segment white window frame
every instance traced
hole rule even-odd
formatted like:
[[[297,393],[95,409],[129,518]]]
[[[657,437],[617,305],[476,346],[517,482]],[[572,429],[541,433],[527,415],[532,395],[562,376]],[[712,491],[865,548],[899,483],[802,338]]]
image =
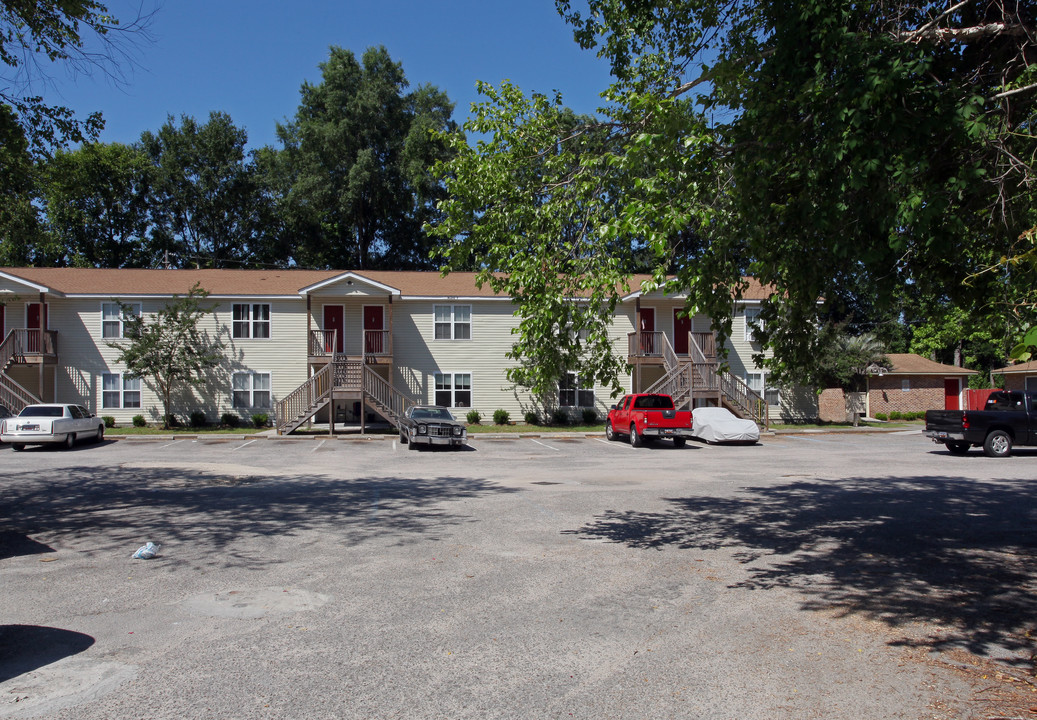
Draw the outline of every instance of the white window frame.
[[[433,309],[433,339],[440,342],[457,340],[468,341],[472,339],[472,304],[434,304]],[[439,311],[444,308],[449,308],[449,318],[440,320]],[[465,309],[468,319],[458,319],[458,309]],[[466,337],[459,337],[458,330],[461,326],[467,328]],[[440,327],[445,327],[448,331],[448,336],[440,337],[439,332]]]
[[[231,314],[231,335],[233,339],[252,339],[267,340],[272,338],[272,317],[271,304],[262,302],[232,303]],[[257,308],[265,308],[265,317],[257,319]],[[266,334],[257,336],[256,329],[264,325],[266,329]],[[245,317],[238,318],[238,309],[241,307],[245,308]],[[239,327],[244,329],[244,334],[238,334]]]
[[[121,303],[130,309],[129,313],[125,312],[118,302],[101,302],[101,337],[106,340],[111,339],[121,339],[126,337],[125,330],[126,318],[130,315],[134,315],[139,318],[142,314],[142,303]],[[106,334],[106,327],[110,325],[114,325],[116,329],[116,334]],[[118,311],[116,316],[106,314],[107,308],[113,308]]]
[[[563,373],[558,384],[558,393],[559,407],[586,408],[592,408],[596,407],[594,387],[593,383],[586,385],[582,384],[576,372],[568,371]],[[572,398],[567,402],[567,395]],[[563,383],[563,379],[569,381]]]
[[[142,407],[141,383],[140,378],[126,373],[102,373],[101,382],[101,409],[138,409]],[[115,389],[106,388],[106,378],[114,378]],[[108,403],[108,398],[114,395],[116,400],[115,404]],[[136,404],[131,404],[135,396]]]
[[[762,309],[758,307],[746,307],[744,310],[744,336],[745,342],[754,343],[758,342],[756,335],[757,331],[764,329],[764,324],[759,318]]]
[[[472,383],[473,374],[469,371],[434,372],[432,380],[433,404],[451,408],[469,408],[473,406],[474,397],[473,396]],[[468,404],[458,404],[457,393],[468,393]],[[457,376],[467,377],[468,383],[467,388],[458,388]],[[441,393],[449,393],[449,404],[439,403]],[[449,378],[449,387],[440,387],[440,378]]]
[[[250,410],[254,409],[268,411],[273,409],[274,400],[272,390],[272,373],[268,371],[258,371],[246,370],[231,373],[231,407],[236,410]],[[256,405],[256,396],[260,393],[266,393],[269,402],[265,405]],[[239,392],[246,394],[248,404],[239,404],[237,400]],[[266,377],[266,387],[256,387],[256,378]],[[248,378],[243,387],[238,387],[238,377]]]
[[[909,392],[911,388],[910,382],[910,378],[902,378],[901,383],[901,392]]]
[[[780,403],[780,393],[776,388],[772,388],[768,385],[767,380],[768,374],[761,371],[752,372],[746,371],[744,379],[746,385],[764,399],[765,403],[770,406],[778,406]],[[759,378],[758,387],[754,385],[754,378]]]

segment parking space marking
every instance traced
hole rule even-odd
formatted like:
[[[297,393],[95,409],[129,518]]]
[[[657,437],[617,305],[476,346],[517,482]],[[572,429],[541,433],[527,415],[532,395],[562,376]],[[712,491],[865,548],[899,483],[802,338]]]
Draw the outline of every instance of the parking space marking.
[[[185,442],[185,440],[181,439],[179,440],[175,440],[167,444],[160,446],[159,449],[162,449],[167,448],[180,443]]]
[[[321,448],[328,441],[326,440],[321,440],[319,444],[314,448],[309,452],[315,452]]]
[[[532,442],[557,452],[561,452],[560,451],[559,449],[546,444],[539,441],[531,438]]]
[[[253,439],[249,441],[248,441],[241,445],[231,449],[232,452],[243,448],[249,445],[258,441],[258,439]]]

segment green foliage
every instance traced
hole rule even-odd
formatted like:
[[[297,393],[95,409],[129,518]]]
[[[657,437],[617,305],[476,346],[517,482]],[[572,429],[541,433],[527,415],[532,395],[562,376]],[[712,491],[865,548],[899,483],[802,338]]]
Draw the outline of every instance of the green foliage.
[[[502,409],[498,409],[494,411],[493,416],[494,423],[497,425],[504,425],[508,424],[510,419],[510,415],[507,410]]]
[[[132,423],[134,427],[146,427],[147,423],[145,417],[140,414],[133,416]]]
[[[858,3],[851,0],[735,3],[693,0],[658,3],[587,0],[576,10],[568,0],[556,0],[577,41],[609,60],[617,81],[604,92],[600,120],[578,120],[565,112],[560,98],[524,94],[510,84],[480,88],[488,100],[476,107],[464,130],[479,139],[472,146],[455,136],[456,159],[440,169],[451,195],[436,233],[446,243],[443,260],[449,269],[474,269],[496,290],[517,297],[519,321],[511,380],[543,393],[551,388],[560,367],[580,371],[617,390],[626,368],[592,338],[603,331],[619,297],[659,287],[687,297],[687,305],[710,316],[722,342],[730,332],[731,299],[744,291],[747,274],[774,291],[762,309],[764,347],[775,353],[769,364],[773,380],[804,380],[823,348],[824,335],[806,332],[851,300],[891,320],[902,287],[978,310],[1013,288],[1032,288],[1037,282],[1035,268],[1018,264],[1005,273],[983,273],[1035,219],[1030,164],[1012,159],[1032,154],[1034,92],[1002,93],[1026,87],[1027,44],[989,30],[990,6],[969,0],[947,12],[945,3]],[[1002,4],[994,15],[1015,33],[1031,26],[1021,10]],[[629,274],[647,261],[652,271],[647,284]],[[568,327],[591,332],[589,341],[573,340]]]
[[[1030,360],[1037,352],[1037,326],[1029,328],[1022,337],[1020,342],[1015,345],[1010,351],[1010,355],[1013,359],[1024,362]]]
[[[169,427],[171,395],[175,390],[204,383],[203,372],[217,366],[222,360],[223,343],[199,329],[199,323],[204,316],[212,312],[212,308],[203,308],[201,302],[209,294],[196,284],[185,296],[174,296],[172,301],[150,318],[133,314],[128,306],[122,306],[125,313],[125,341],[106,343],[118,352],[115,362],[124,364],[128,372],[140,377],[162,398],[165,427]]]
[[[208,423],[204,411],[200,410],[193,410],[189,416],[190,426],[196,428],[205,427]]]
[[[875,419],[882,421],[886,421],[889,419],[889,415],[886,413],[879,412],[875,413]]]
[[[466,419],[469,424],[479,424],[481,420],[481,416],[479,412],[473,409],[467,412]]]
[[[228,413],[230,412],[221,414],[221,424],[226,427],[231,428],[239,427],[241,420],[240,416],[234,413]]]
[[[552,411],[551,422],[552,425],[561,426],[565,426],[571,424],[571,419],[567,411],[561,408],[557,408]]]
[[[599,419],[597,410],[590,408],[584,408],[581,413],[584,425],[593,425],[598,423]]]
[[[50,259],[53,264],[83,267],[152,267],[155,259],[147,247],[149,223],[149,188],[153,173],[147,157],[139,148],[116,143],[110,144],[90,143],[71,151],[59,151],[42,165],[42,185],[45,211],[50,229],[60,246],[61,254]]]
[[[236,267],[273,260],[284,262],[284,258],[266,258],[263,231],[272,213],[261,190],[256,169],[246,155],[247,134],[244,129],[236,127],[227,113],[213,112],[205,124],[200,124],[192,117],[182,116],[178,126],[171,116],[157,133],[146,132],[141,135],[141,147],[153,165],[151,215],[154,250],[161,258],[167,250],[176,265],[190,267]]]
[[[263,428],[269,426],[269,415],[265,413],[256,413],[251,415],[251,421],[254,427],[259,428]]]
[[[903,413],[900,411],[891,411],[889,414],[889,419],[892,421],[903,420]]]
[[[269,152],[262,161],[271,185],[283,199],[277,213],[295,249],[296,261],[306,266],[368,268],[389,265],[397,269],[428,268],[430,243],[421,225],[436,218],[435,203],[443,197],[443,186],[429,171],[435,161],[449,158],[449,148],[434,132],[450,132],[453,106],[443,92],[427,84],[405,94],[408,84],[401,65],[391,59],[384,47],[369,48],[359,62],[351,51],[332,46],[328,60],[320,65],[322,76],[320,84],[303,83],[300,104],[293,122],[278,126],[278,135],[285,148],[277,153]]]
[[[106,428],[114,428],[116,425],[116,421],[114,417],[107,415],[102,416],[102,420]]]
[[[890,365],[881,342],[873,335],[869,333],[853,337],[838,329],[829,327],[821,331],[818,343],[821,350],[809,375],[811,384],[819,388],[837,387],[849,392],[863,392],[867,386],[867,375],[881,367],[889,369]]]
[[[539,425],[539,418],[536,412],[532,411],[527,411],[524,416],[524,420],[525,424],[530,425]]]

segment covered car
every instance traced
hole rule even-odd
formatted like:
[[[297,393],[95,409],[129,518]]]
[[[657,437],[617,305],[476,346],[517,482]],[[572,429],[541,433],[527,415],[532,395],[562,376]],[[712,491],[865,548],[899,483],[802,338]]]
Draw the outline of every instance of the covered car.
[[[700,407],[693,410],[693,434],[696,438],[711,443],[731,442],[746,443],[754,443],[759,441],[759,427],[754,421],[737,417],[727,409],[718,407]]]

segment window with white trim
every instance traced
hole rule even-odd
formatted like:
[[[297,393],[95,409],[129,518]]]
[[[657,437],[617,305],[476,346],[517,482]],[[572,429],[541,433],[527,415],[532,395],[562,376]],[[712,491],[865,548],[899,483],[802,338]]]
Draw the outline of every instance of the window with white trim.
[[[559,407],[572,407],[589,408],[595,406],[593,382],[583,378],[578,378],[576,372],[565,372],[559,380]]]
[[[434,339],[439,340],[471,340],[471,305],[434,305]]]
[[[234,303],[232,309],[232,337],[236,339],[266,339],[271,337],[271,324],[270,305],[266,303]]]
[[[128,374],[112,373],[102,373],[102,408],[108,409],[141,408],[141,391],[140,378]]]
[[[141,303],[123,304],[112,302],[110,303],[102,303],[101,309],[102,339],[116,339],[126,337],[125,330],[126,321],[131,317],[141,317]]]
[[[267,372],[235,372],[232,376],[232,406],[237,409],[270,409],[272,405],[271,382],[271,374]]]
[[[472,406],[472,380],[471,373],[434,373],[435,392],[434,403],[439,406],[465,408]]]
[[[746,308],[744,312],[745,328],[745,334],[744,338],[746,342],[758,342],[757,333],[764,329],[764,323],[760,318],[761,308]]]
[[[765,399],[766,405],[775,406],[779,405],[779,390],[775,387],[768,387],[766,384],[766,374],[757,372],[747,372],[745,376],[745,381],[749,388]]]

